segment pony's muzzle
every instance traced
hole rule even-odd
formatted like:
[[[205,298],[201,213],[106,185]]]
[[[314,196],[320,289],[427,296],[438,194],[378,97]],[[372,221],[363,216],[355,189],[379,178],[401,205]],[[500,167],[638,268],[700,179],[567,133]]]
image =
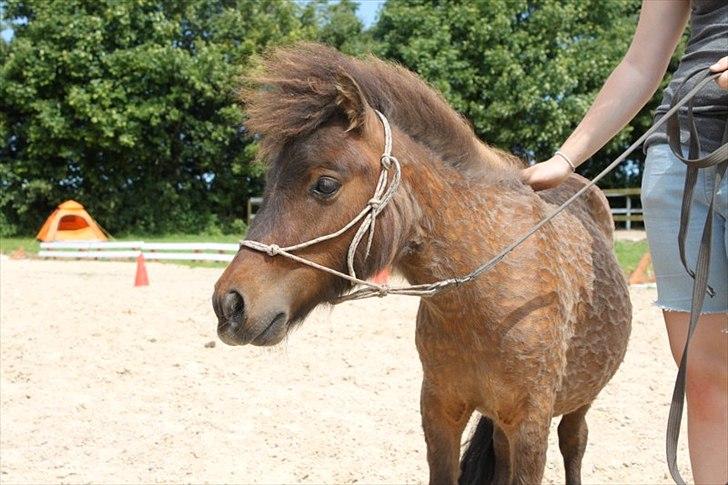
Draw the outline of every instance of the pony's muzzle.
[[[213,298],[213,307],[218,319],[217,333],[221,341],[229,345],[245,345],[249,343],[256,345],[273,345],[281,340],[285,336],[288,320],[288,311],[276,305],[270,308],[263,309],[260,315],[252,315],[249,309],[241,292],[235,289],[224,292],[216,292]]]

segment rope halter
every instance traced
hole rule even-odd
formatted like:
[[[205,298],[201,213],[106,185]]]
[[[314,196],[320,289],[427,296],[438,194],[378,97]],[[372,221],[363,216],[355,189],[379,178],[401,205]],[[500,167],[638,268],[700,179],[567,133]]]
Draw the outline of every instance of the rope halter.
[[[393,198],[401,182],[401,168],[399,160],[391,154],[392,146],[392,134],[390,125],[386,117],[381,112],[376,111],[384,130],[384,150],[380,159],[381,169],[374,193],[365,206],[350,222],[340,229],[332,233],[290,246],[282,247],[275,244],[266,244],[258,241],[244,240],[240,241],[240,246],[267,254],[272,257],[279,255],[317,269],[340,277],[353,283],[365,286],[377,296],[386,296],[389,292],[389,286],[377,284],[358,278],[354,268],[354,257],[365,236],[367,236],[366,247],[364,258],[368,258],[370,254],[377,217]],[[293,254],[296,251],[338,237],[360,222],[359,226],[352,240],[347,253],[347,274]],[[393,169],[393,173],[390,180],[389,172]]]

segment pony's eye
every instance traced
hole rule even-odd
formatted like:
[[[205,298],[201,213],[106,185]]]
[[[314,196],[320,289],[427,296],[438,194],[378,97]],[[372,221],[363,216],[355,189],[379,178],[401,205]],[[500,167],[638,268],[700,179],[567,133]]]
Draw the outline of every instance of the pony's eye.
[[[331,177],[322,176],[318,179],[315,185],[312,190],[317,195],[323,197],[330,197],[339,189],[341,185],[339,181]]]

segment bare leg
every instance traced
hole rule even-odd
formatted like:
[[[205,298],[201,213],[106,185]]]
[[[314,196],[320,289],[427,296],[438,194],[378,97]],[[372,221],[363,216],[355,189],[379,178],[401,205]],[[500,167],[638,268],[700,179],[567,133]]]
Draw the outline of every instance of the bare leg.
[[[427,456],[430,473],[430,484],[444,485],[449,484],[457,484],[459,473],[459,464],[461,437],[473,409],[460,402],[453,401],[449,396],[438,396],[436,390],[429,386],[423,381],[421,397],[421,411],[424,431],[427,448]]]
[[[541,483],[544,471],[548,441],[548,435],[551,416],[539,410],[533,410],[525,420],[511,430],[506,430],[513,455],[512,468],[512,483],[520,485],[531,485]]]
[[[688,356],[686,389],[688,424],[688,440],[694,480],[697,484],[710,483],[725,484],[728,480],[728,461],[725,456],[728,445],[728,314],[705,314],[700,317],[697,328],[691,342]],[[664,311],[663,315],[665,320],[672,352],[676,362],[680,362],[686,338],[690,314],[683,312]]]
[[[582,459],[587,445],[588,429],[585,416],[591,404],[582,407],[562,417],[558,427],[559,445],[564,461],[566,485],[577,485],[581,484],[581,473]]]

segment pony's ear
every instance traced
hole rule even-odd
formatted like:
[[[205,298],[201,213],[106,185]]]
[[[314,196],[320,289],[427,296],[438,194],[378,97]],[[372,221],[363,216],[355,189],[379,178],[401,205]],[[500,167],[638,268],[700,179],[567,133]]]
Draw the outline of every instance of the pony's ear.
[[[340,72],[337,76],[335,85],[337,92],[336,104],[340,107],[349,121],[349,125],[346,131],[359,130],[364,127],[367,112],[370,108],[360,88],[354,79],[347,74]]]

